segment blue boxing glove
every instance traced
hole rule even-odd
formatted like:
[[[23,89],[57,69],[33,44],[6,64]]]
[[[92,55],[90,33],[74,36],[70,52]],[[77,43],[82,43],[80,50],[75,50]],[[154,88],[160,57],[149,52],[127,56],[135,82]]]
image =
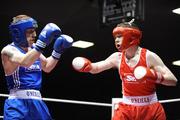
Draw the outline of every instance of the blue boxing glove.
[[[65,50],[66,49],[72,46],[73,40],[70,36],[66,35],[61,35],[61,36],[57,38],[55,42],[53,47],[54,49],[52,53],[52,57],[58,60],[59,59],[61,55]]]
[[[56,24],[52,23],[48,23],[43,29],[39,35],[37,42],[36,40],[35,48],[37,51],[42,52],[45,47],[49,45],[52,41],[54,39],[58,38],[61,34],[61,30]]]

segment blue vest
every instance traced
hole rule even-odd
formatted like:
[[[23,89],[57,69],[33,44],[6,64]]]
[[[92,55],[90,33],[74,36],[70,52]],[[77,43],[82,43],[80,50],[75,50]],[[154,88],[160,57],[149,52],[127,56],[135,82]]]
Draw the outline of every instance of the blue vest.
[[[42,81],[42,72],[40,59],[37,59],[31,66],[27,68],[28,67],[24,67],[20,66],[11,74],[12,75],[6,76],[7,84],[9,90],[12,89],[33,89],[40,90]],[[21,52],[25,54],[26,52],[20,48],[12,44],[11,45],[15,47]]]

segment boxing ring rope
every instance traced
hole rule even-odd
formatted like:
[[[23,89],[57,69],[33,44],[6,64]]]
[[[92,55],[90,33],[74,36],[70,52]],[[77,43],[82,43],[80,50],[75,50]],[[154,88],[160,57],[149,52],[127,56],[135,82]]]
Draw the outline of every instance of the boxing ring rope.
[[[50,102],[56,102],[60,103],[58,102],[65,103],[78,104],[89,105],[100,106],[111,107],[111,108],[115,105],[113,103],[109,104],[111,103],[107,103],[93,102],[84,101],[72,100],[63,99],[51,98],[42,98],[42,100]],[[175,102],[179,102],[180,100],[180,98],[176,98],[176,99],[161,100],[158,101],[161,103],[166,103]],[[7,94],[0,94],[0,97],[9,97],[9,95]],[[113,98],[111,99],[116,99],[121,100],[121,98]],[[3,116],[0,116],[0,118],[3,118]]]
[[[90,105],[101,106],[106,106],[110,107],[113,105],[111,104],[105,103],[91,102],[83,101],[71,100],[63,99],[49,98],[42,98],[42,100],[52,102],[60,102],[65,103],[80,104]],[[9,97],[9,95],[7,94],[0,94],[0,97]]]

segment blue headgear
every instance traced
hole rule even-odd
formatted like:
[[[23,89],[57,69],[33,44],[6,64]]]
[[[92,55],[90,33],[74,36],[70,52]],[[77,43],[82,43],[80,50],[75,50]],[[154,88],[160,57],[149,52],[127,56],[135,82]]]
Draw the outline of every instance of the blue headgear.
[[[26,30],[32,28],[37,28],[38,26],[36,21],[32,18],[28,18],[28,19],[21,20],[15,23],[11,23],[10,27],[9,25],[10,32],[12,36],[12,41],[13,41],[15,45],[22,47],[28,47],[28,42],[26,36]]]

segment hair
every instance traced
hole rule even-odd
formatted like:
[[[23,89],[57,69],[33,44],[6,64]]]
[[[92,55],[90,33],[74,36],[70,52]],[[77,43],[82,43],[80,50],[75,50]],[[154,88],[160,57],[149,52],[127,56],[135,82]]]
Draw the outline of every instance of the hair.
[[[22,20],[25,20],[31,18],[30,16],[26,15],[18,15],[14,17],[13,16],[11,24],[14,24]]]

